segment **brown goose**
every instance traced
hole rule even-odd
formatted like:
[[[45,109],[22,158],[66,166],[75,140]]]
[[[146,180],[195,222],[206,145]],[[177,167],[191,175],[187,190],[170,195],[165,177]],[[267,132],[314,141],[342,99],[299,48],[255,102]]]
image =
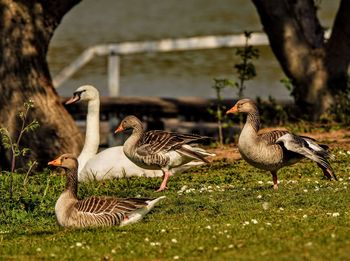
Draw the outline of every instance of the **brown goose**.
[[[64,168],[67,176],[65,190],[58,199],[55,206],[55,211],[58,223],[64,227],[74,227],[79,228],[90,227],[113,226],[122,226],[133,223],[138,221],[153,208],[156,203],[165,196],[154,199],[132,198],[123,199],[111,197],[91,197],[86,199],[80,200],[77,197],[78,183],[77,176],[78,162],[76,157],[70,154],[64,154],[47,164]]]
[[[183,134],[158,130],[156,130],[145,132],[141,121],[136,116],[128,116],[124,118],[115,132],[119,132],[128,129],[132,129],[132,135],[125,141],[123,150],[126,156],[137,165],[142,168],[149,169],[160,169],[164,172],[162,184],[157,191],[161,191],[165,189],[167,184],[168,179],[171,174],[171,169],[182,165],[196,159],[208,163],[206,156],[213,156],[213,155],[200,148],[188,145],[188,143],[200,141],[209,138],[207,137],[191,134]]]
[[[280,130],[271,131],[266,133],[260,134],[258,132],[260,128],[260,118],[258,109],[254,101],[249,99],[240,100],[229,110],[225,113],[243,113],[247,114],[247,119],[239,137],[238,146],[241,156],[250,164],[258,168],[270,171],[273,177],[274,189],[278,189],[277,172],[280,168],[293,164],[306,157],[314,161],[320,167],[327,178],[337,180],[331,166],[326,158],[331,155],[327,150],[329,146],[317,144],[314,139],[307,137],[294,135],[288,131]]]

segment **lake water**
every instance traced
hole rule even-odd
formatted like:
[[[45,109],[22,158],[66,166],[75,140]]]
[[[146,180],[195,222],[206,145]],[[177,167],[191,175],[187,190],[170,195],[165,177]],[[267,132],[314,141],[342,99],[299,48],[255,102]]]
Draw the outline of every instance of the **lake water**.
[[[129,41],[139,41],[207,35],[220,35],[240,33],[244,31],[261,31],[262,27],[255,8],[251,1],[241,0],[90,0],[84,0],[70,11],[64,18],[54,36],[50,46],[48,57],[51,72],[54,76],[83,52],[87,48],[95,44],[114,43]],[[153,53],[122,56],[121,61],[121,96],[153,96],[168,97],[191,96],[214,97],[214,93],[211,87],[215,78],[226,78],[235,79],[234,64],[239,62],[234,49],[224,48],[223,49],[179,52],[169,53]],[[245,96],[253,98],[259,96],[265,99],[270,95],[278,99],[290,99],[289,93],[280,82],[284,76],[273,54],[268,46],[261,46],[260,51],[260,58],[254,62],[256,66],[258,76],[247,84]],[[70,96],[79,85],[86,84],[92,84],[99,88],[103,95],[108,95],[107,88],[107,57],[97,57],[58,89],[59,94],[63,96]],[[321,5],[319,16],[324,27],[331,27],[336,12],[338,1],[318,1]],[[236,90],[229,90],[225,92],[226,98],[235,97]]]

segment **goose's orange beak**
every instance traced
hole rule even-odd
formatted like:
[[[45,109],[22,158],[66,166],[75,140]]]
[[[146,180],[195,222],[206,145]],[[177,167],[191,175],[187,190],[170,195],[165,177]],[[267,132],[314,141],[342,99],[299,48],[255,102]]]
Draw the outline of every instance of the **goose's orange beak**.
[[[61,166],[61,163],[60,158],[58,158],[52,161],[48,162],[48,165],[57,166]]]
[[[121,124],[115,131],[114,133],[116,133],[124,131],[124,129]]]
[[[238,109],[237,104],[235,105],[230,109],[225,113],[227,114],[233,114],[238,112]]]
[[[70,98],[70,99],[65,102],[65,104],[71,104],[76,102],[80,99],[79,95],[74,95],[74,96]]]

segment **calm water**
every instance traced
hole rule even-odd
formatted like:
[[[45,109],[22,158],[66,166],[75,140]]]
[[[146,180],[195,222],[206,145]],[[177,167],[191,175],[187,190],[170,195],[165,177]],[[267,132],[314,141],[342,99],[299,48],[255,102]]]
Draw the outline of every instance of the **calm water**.
[[[255,9],[251,1],[242,0],[101,0],[84,0],[66,15],[55,34],[50,46],[49,55],[49,62],[52,75],[56,74],[90,46],[97,44],[160,39],[204,35],[216,35],[240,33],[244,31],[261,31],[262,27]],[[121,95],[130,96],[136,95],[169,97],[190,96],[213,97],[214,93],[211,88],[214,78],[224,77],[235,79],[233,65],[239,61],[234,54],[234,49],[224,49],[155,54],[141,54],[124,56],[121,60]],[[259,47],[260,57],[255,63],[258,75],[255,79],[247,84],[246,96],[253,97],[259,96],[265,98],[271,95],[279,99],[290,99],[289,92],[278,82],[283,78],[283,74],[269,47]],[[59,95],[70,96],[79,85],[86,84],[92,84],[99,88],[103,95],[107,95],[107,77],[106,73],[107,63],[106,57],[97,57],[58,89]],[[323,26],[330,27],[339,1],[322,0],[321,3],[320,16]],[[230,90],[225,94],[229,97],[234,97],[236,91]]]

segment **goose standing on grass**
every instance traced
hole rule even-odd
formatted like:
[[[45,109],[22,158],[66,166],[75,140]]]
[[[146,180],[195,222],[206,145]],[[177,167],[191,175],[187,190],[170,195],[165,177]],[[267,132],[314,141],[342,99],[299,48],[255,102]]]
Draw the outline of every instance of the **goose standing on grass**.
[[[132,129],[132,135],[124,142],[124,153],[129,159],[142,168],[155,169],[160,169],[164,172],[162,184],[157,191],[161,191],[165,189],[167,184],[168,179],[171,174],[171,169],[180,166],[196,159],[208,163],[208,161],[205,157],[213,155],[200,148],[189,145],[189,143],[201,141],[209,138],[203,136],[191,134],[183,134],[158,130],[156,130],[145,132],[141,121],[136,116],[128,116],[122,120],[115,132],[120,132],[128,129]]]
[[[322,170],[325,176],[330,180],[337,179],[329,163],[326,158],[331,156],[327,150],[328,146],[318,144],[314,139],[307,137],[294,135],[288,131],[280,130],[271,131],[266,133],[259,134],[260,126],[260,118],[258,109],[254,101],[249,99],[241,99],[231,109],[226,112],[227,114],[234,113],[243,113],[247,114],[247,119],[239,137],[238,144],[238,148],[243,159],[253,166],[261,169],[270,171],[273,178],[274,189],[278,189],[277,172],[280,168],[293,164],[306,157],[314,161]]]
[[[162,177],[164,173],[160,170],[149,170],[140,168],[126,157],[123,151],[123,146],[117,146],[106,149],[99,153],[98,152],[100,140],[100,128],[99,124],[100,104],[99,92],[93,85],[83,85],[76,89],[72,97],[65,104],[70,104],[84,101],[88,101],[88,109],[86,123],[86,135],[83,149],[78,157],[79,166],[78,169],[78,180],[81,181],[95,179],[99,180],[111,178],[119,178],[135,176],[154,177]],[[202,162],[191,162],[173,170],[174,173],[180,173],[194,166],[202,165]]]
[[[112,197],[91,197],[86,199],[80,200],[77,197],[78,185],[77,175],[78,163],[77,158],[70,154],[64,154],[47,164],[50,165],[64,168],[66,173],[66,186],[64,191],[60,196],[55,205],[55,212],[57,219],[59,225],[65,227],[73,227],[77,228],[111,226],[122,226],[137,222],[143,218],[154,206],[158,201],[165,197],[165,196],[154,199],[136,198],[128,198],[124,199]]]

